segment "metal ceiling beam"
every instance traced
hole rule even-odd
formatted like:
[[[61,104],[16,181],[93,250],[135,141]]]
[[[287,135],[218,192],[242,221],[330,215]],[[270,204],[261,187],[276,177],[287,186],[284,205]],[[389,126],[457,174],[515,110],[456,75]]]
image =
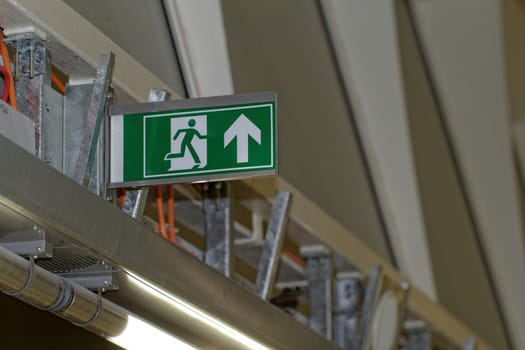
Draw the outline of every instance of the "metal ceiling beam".
[[[11,209],[50,231],[57,232],[77,244],[88,247],[102,255],[112,263],[141,277],[214,316],[263,344],[276,349],[337,349],[336,345],[324,339],[297,322],[280,310],[263,301],[259,297],[216,272],[154,233],[110,203],[103,200],[36,158],[4,137],[0,135],[0,163],[5,165],[0,173],[0,205]],[[204,339],[209,331],[200,327]]]

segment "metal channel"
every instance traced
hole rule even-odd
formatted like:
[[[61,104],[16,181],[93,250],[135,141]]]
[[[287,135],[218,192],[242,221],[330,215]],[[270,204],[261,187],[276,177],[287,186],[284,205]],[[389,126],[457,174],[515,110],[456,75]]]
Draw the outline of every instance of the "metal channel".
[[[18,73],[19,79],[15,82],[16,88],[16,95],[18,103],[18,111],[32,119],[35,126],[35,155],[44,160],[44,155],[43,124],[47,121],[43,117],[42,113],[44,97],[44,86],[51,84],[50,78],[51,66],[49,53],[41,40],[29,34],[21,34],[11,39],[7,42],[16,50],[17,62],[15,69]]]
[[[149,192],[149,187],[144,187],[137,190],[130,190],[126,192],[125,203],[124,201],[123,211],[132,217],[139,220],[143,217],[144,211],[148,196]],[[149,90],[149,96],[148,100],[151,102],[157,102],[169,100],[171,98],[171,94],[168,91],[160,89],[153,89],[155,88]]]
[[[346,272],[344,273],[338,273],[334,281],[334,305],[333,309],[334,315],[334,340],[343,350],[355,350],[355,340],[358,333],[359,311],[363,296],[362,285],[362,275],[358,272]]]
[[[370,337],[374,312],[379,295],[381,291],[383,277],[382,268],[379,264],[373,267],[368,279],[364,300],[361,323],[359,333],[357,340],[357,345],[356,349],[361,350],[365,350],[369,349],[370,343]]]
[[[63,172],[70,177],[74,178],[80,153],[81,146],[87,126],[88,122],[84,113],[79,113],[79,111],[85,111],[89,105],[94,83],[92,80],[70,81],[66,86],[66,94],[64,100],[63,135]],[[99,138],[97,145],[98,149],[94,156],[89,185],[87,186],[91,192],[101,195],[103,191],[103,167],[102,163],[103,153],[103,139]],[[101,127],[105,129],[105,124]]]
[[[204,262],[227,277],[232,277],[234,272],[233,245],[233,231],[231,193],[228,183],[223,182],[216,182],[205,185],[206,195],[204,201],[206,250],[204,257]]]
[[[286,230],[289,208],[292,196],[290,192],[278,191],[273,200],[271,215],[263,249],[259,264],[256,281],[256,290],[258,295],[263,299],[267,300],[271,295],[277,273],[278,264]]]
[[[212,270],[133,219],[112,204],[94,195],[77,183],[43,163],[4,137],[0,135],[0,163],[7,165],[0,174],[0,204],[13,210],[47,229],[59,232],[66,238],[77,244],[88,247],[97,252],[113,264],[139,275],[181,299],[188,302],[241,332],[250,336],[271,348],[280,349],[314,349],[337,350],[337,346],[311,331],[284,313],[230,280]],[[200,328],[195,329],[199,336],[205,339],[207,330]]]
[[[416,320],[417,321],[411,321],[405,322],[404,329],[407,335],[406,346],[405,346],[407,350],[432,350],[432,340],[430,331],[427,328],[424,322]]]
[[[308,281],[308,296],[310,316],[309,321],[310,327],[318,333],[330,340],[332,339],[332,266],[330,253],[325,247],[321,246],[307,247],[301,248],[301,254],[307,261],[306,273]]]

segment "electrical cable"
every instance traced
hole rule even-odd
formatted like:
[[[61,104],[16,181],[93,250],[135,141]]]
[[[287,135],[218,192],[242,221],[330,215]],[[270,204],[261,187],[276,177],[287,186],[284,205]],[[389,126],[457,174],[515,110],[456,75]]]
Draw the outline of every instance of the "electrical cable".
[[[176,244],[176,238],[175,224],[174,215],[174,191],[173,186],[169,185],[167,186],[168,200],[168,216],[169,240]]]
[[[66,93],[66,87],[64,83],[60,80],[56,74],[52,71],[51,74],[51,80],[56,89],[63,95],[67,94]]]
[[[120,208],[124,208],[126,196],[126,189],[120,189],[119,194],[119,200]]]
[[[7,46],[2,38],[0,41],[0,54],[1,54],[5,70],[6,70],[9,76],[10,83],[9,86],[9,103],[14,109],[18,109],[17,107],[16,94],[13,77],[11,67],[11,63]]]
[[[289,251],[290,250],[283,249],[281,253],[281,255],[285,256],[296,264],[300,267],[304,269],[307,265],[306,261],[298,256]]]
[[[8,102],[9,96],[9,91],[11,83],[11,80],[9,74],[5,68],[6,67],[0,66],[0,73],[2,74],[4,81],[4,86],[2,94],[2,97],[1,97],[4,102]]]
[[[162,237],[167,239],[168,235],[166,229],[165,215],[164,212],[163,203],[162,190],[161,186],[157,186],[155,187],[156,191],[156,199],[157,211],[159,227],[160,232]]]

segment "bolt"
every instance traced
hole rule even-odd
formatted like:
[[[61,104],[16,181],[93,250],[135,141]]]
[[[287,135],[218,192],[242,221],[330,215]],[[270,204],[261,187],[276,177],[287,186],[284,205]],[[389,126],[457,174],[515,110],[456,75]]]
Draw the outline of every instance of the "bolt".
[[[31,79],[34,78],[35,74],[35,67],[34,52],[35,48],[32,44],[29,48],[29,74]]]
[[[42,248],[41,247],[37,247],[36,250],[36,251],[40,253],[41,251],[42,253]]]
[[[51,108],[49,104],[45,104],[45,110],[48,112],[50,112]]]

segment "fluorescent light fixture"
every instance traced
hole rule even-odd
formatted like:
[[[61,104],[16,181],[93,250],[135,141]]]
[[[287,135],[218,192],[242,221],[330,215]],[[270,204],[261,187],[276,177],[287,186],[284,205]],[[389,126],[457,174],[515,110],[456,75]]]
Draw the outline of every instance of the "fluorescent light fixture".
[[[244,334],[214,317],[206,313],[183,300],[167,292],[136,275],[128,271],[126,271],[129,280],[133,283],[141,288],[145,291],[159,299],[169,304],[193,318],[220,332],[224,335],[250,349],[257,350],[272,350],[268,347],[263,345],[252,338]]]
[[[115,337],[109,337],[108,340],[121,347],[128,350],[141,350],[151,348],[166,349],[189,350],[196,350],[198,349],[190,345],[141,319],[133,315],[128,315],[128,319],[127,326],[121,334]]]

